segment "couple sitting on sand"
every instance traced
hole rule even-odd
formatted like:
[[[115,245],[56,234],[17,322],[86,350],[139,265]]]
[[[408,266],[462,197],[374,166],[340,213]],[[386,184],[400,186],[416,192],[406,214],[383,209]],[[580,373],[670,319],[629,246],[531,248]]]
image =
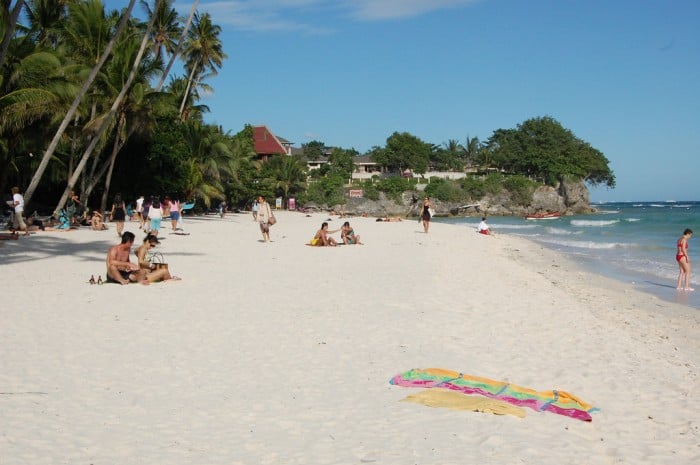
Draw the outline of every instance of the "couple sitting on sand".
[[[110,248],[108,252],[106,260],[107,272],[107,282],[118,283],[125,285],[131,282],[138,282],[142,284],[149,284],[154,282],[170,280],[179,280],[180,278],[171,276],[168,269],[156,269],[147,258],[147,252],[159,242],[155,235],[149,234],[145,237],[142,245],[137,251],[137,255],[138,263],[132,263],[129,258],[135,237],[133,233],[126,231],[121,237],[121,243]]]
[[[359,234],[357,236],[347,220],[340,229],[329,231],[327,222],[323,222],[320,229],[319,229],[308,245],[315,246],[337,246],[338,244],[336,240],[329,235],[341,230],[341,239],[345,245],[358,244],[362,245]]]

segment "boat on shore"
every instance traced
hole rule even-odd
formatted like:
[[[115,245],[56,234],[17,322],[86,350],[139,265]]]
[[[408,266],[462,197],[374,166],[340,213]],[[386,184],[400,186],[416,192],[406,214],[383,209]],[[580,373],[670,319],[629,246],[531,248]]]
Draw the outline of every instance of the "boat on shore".
[[[561,214],[560,212],[549,212],[545,213],[537,213],[529,214],[524,217],[527,220],[535,220],[554,219],[558,218],[562,215]]]

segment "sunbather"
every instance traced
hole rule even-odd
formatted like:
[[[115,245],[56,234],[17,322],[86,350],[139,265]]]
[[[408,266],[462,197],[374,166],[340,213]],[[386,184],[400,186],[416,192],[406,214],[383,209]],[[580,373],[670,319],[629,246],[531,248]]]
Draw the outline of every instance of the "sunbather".
[[[353,229],[347,221],[346,221],[341,228],[341,238],[346,245],[355,244],[363,245],[360,240],[360,236],[355,234]]]
[[[328,231],[328,222],[323,222],[320,229],[317,232],[310,242],[309,245],[314,246],[337,246],[337,242],[329,234],[335,233],[340,230]]]
[[[168,268],[157,269],[155,264],[150,261],[148,257],[148,252],[159,243],[157,236],[151,234],[147,234],[143,241],[143,243],[136,252],[138,262],[140,269],[144,271],[146,279],[150,283],[169,280],[179,280],[180,278],[170,275]]]

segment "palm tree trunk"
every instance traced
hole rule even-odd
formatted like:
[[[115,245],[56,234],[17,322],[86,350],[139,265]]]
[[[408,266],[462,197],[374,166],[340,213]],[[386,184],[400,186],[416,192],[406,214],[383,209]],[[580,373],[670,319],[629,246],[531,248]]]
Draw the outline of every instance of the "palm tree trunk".
[[[192,22],[192,20],[199,2],[199,0],[195,0],[192,5],[190,13],[185,26],[181,35],[177,46],[171,57],[169,62],[158,83],[155,90],[159,92],[163,85],[167,76],[169,73],[175,61],[179,55],[183,45]]]
[[[72,104],[60,125],[55,135],[44,154],[42,159],[24,195],[25,204],[29,203],[44,173],[49,162],[55,151],[62,136],[70,122],[76,112],[79,105],[105,62],[109,56],[117,40],[127,25],[136,0],[131,0],[122,18],[114,35],[107,45],[100,59],[93,69],[76,96]]]
[[[18,0],[13,10],[9,19],[9,22],[6,26],[5,33],[0,44],[0,67],[3,65],[5,57],[9,48],[9,43],[10,43],[15,30],[16,25],[20,12],[24,5],[24,0]],[[7,3],[8,10],[9,8],[9,0]]]
[[[97,172],[90,175],[90,180],[83,192],[84,195],[89,196],[97,185],[100,179],[105,175],[107,171],[110,167],[110,160],[106,160],[101,166]],[[129,131],[124,140],[120,140],[119,144],[116,146],[116,150],[117,154],[121,151],[127,141],[135,131],[135,129],[133,126]]]
[[[114,166],[117,155],[119,151],[121,129],[125,123],[125,119],[123,114],[122,114],[117,130],[112,152],[108,165],[107,175],[105,179],[105,187],[102,196],[100,206],[101,210],[105,211],[107,204],[109,190]]]
[[[188,78],[188,82],[186,88],[185,93],[183,97],[179,111],[180,119],[182,120],[185,105],[188,98],[191,87],[192,82],[197,68],[196,66],[193,66],[192,70]]]
[[[59,211],[64,205],[69,195],[86,164],[89,157],[109,125],[136,77],[139,66],[149,41],[149,36],[153,26],[156,16],[154,15],[151,20],[145,33],[140,47],[127,80],[103,121],[99,129],[86,149],[72,177],[70,178],[62,196],[57,205],[55,211]],[[156,10],[162,0],[157,0],[155,8]]]

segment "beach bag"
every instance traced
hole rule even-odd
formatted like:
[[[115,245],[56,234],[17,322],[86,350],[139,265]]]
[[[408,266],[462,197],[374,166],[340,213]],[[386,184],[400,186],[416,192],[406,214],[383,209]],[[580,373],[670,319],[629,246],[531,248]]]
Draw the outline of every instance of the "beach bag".
[[[274,215],[270,209],[269,210],[269,205],[268,208],[269,214],[268,223],[269,225],[273,225],[276,224],[277,221]]]
[[[159,270],[163,269],[168,270],[168,265],[164,260],[162,253],[158,252],[154,252],[156,253],[153,253],[150,260],[154,270]]]

